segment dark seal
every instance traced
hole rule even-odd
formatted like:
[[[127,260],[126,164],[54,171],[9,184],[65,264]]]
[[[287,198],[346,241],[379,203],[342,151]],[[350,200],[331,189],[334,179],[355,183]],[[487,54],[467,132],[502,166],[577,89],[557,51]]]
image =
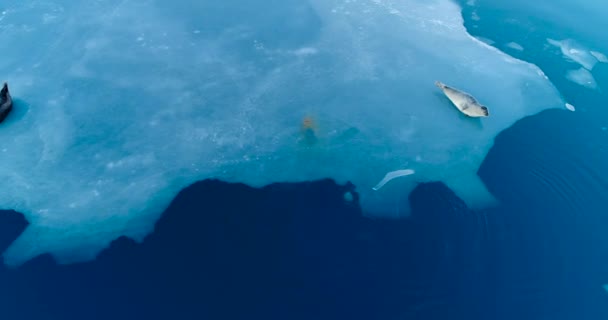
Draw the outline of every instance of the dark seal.
[[[5,83],[0,91],[0,123],[3,122],[8,115],[12,109],[13,105],[12,99],[10,94],[9,91],[7,83]]]

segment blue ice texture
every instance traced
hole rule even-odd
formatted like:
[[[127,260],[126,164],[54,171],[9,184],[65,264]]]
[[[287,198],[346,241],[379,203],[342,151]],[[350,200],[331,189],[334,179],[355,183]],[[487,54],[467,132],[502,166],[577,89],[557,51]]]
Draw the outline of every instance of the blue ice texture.
[[[549,108],[566,108],[558,91],[537,66],[516,59],[470,36],[464,27],[460,6],[449,0],[229,0],[216,1],[104,0],[85,1],[51,0],[4,0],[0,5],[0,77],[9,82],[16,109],[0,127],[0,208],[21,211],[31,224],[4,254],[5,264],[17,266],[42,253],[50,253],[61,263],[90,260],[122,234],[139,241],[153,230],[155,222],[180,190],[200,179],[214,178],[259,187],[274,182],[299,182],[331,177],[340,183],[354,182],[361,197],[361,204],[367,215],[394,217],[408,215],[408,205],[401,200],[420,182],[442,180],[472,208],[483,208],[497,203],[476,173],[497,134],[520,119]],[[433,83],[438,80],[469,93],[490,109],[490,118],[469,119],[458,111]],[[384,177],[393,178],[377,187]]]

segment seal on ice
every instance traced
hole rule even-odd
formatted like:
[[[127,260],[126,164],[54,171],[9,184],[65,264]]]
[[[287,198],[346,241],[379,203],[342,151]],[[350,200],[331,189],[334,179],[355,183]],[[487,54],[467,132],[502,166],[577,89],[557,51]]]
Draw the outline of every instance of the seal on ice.
[[[12,99],[9,92],[7,83],[5,83],[0,91],[0,123],[3,122],[8,115],[12,109],[13,105]]]
[[[454,88],[448,86],[436,80],[435,85],[440,88],[443,92],[448,98],[456,107],[459,111],[466,115],[470,117],[489,117],[489,112],[487,108],[479,103],[474,97],[467,93]]]

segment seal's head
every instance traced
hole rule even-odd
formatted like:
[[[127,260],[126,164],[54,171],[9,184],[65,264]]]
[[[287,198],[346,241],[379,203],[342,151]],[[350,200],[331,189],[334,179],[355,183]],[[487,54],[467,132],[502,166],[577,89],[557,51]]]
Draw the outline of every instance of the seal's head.
[[[482,112],[483,115],[487,117],[488,115],[489,117],[489,112],[487,107],[483,106],[480,106],[480,108]]]

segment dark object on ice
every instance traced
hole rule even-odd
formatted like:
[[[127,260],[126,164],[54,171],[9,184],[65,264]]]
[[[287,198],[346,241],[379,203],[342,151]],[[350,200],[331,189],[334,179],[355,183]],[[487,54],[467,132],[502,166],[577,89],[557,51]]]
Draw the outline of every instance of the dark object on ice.
[[[12,99],[9,92],[7,83],[5,83],[0,91],[0,123],[5,120],[5,119],[12,109],[13,105]]]

